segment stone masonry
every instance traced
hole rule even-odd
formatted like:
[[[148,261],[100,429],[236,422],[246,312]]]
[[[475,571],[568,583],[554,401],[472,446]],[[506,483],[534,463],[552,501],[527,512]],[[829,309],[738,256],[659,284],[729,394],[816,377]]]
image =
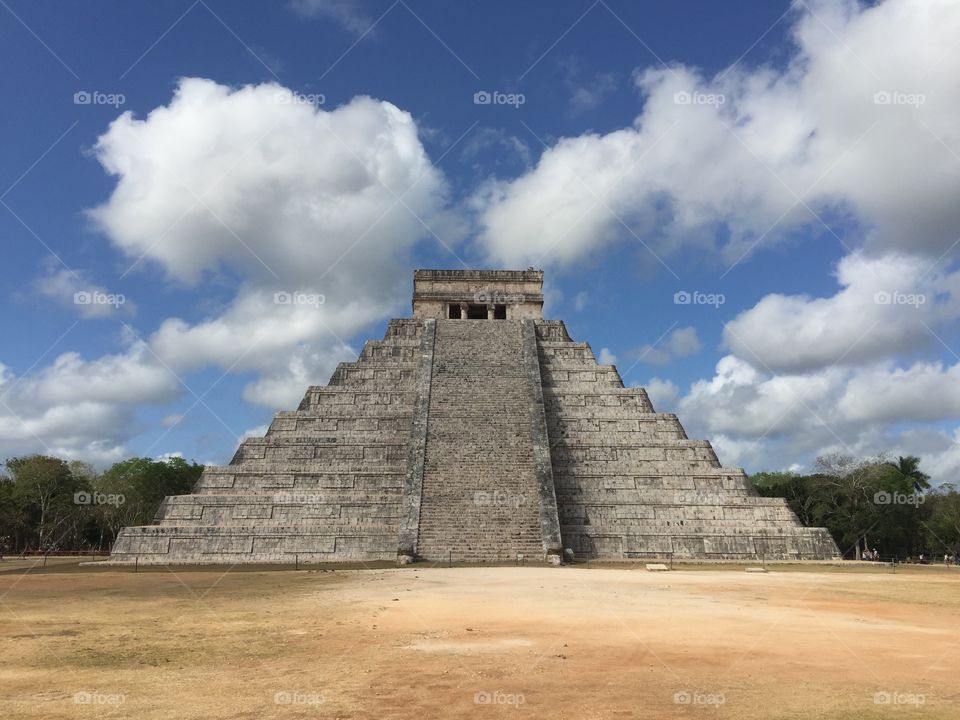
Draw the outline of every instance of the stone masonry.
[[[367,343],[356,363],[340,363],[327,385],[310,387],[297,410],[277,413],[264,438],[245,439],[228,466],[206,468],[192,494],[166,498],[152,526],[124,528],[113,547],[112,563],[342,562],[383,560],[484,562],[525,559],[558,562],[564,547],[580,558],[815,559],[839,555],[826,529],[803,527],[782,498],[760,498],[742,470],[722,468],[708,441],[690,440],[674,414],[656,413],[642,388],[625,388],[615,366],[597,364],[589,345],[571,340],[562,321],[542,320],[542,271],[419,271],[414,276],[413,319],[391,320],[383,341]]]

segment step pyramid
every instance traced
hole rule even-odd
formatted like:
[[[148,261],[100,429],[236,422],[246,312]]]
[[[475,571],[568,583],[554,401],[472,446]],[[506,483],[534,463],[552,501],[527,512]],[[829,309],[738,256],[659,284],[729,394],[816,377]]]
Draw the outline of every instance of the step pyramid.
[[[413,318],[390,320],[384,340],[367,342],[356,363],[340,363],[327,385],[310,387],[297,410],[277,413],[264,437],[244,439],[228,466],[208,466],[190,495],[167,497],[150,526],[124,528],[113,545],[112,563],[299,563],[410,560],[469,562],[558,560],[566,547],[581,559],[822,559],[840,555],[826,529],[803,527],[783,499],[759,497],[743,470],[722,468],[708,440],[689,440],[675,414],[655,412],[643,388],[625,388],[615,366],[598,364],[588,343],[572,341],[563,322],[542,319],[542,271],[477,271],[417,270],[414,277]]]

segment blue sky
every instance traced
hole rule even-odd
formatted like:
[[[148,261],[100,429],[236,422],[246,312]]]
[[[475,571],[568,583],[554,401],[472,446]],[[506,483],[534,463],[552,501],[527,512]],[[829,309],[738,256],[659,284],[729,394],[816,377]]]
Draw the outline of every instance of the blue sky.
[[[209,0],[156,3],[4,0],[0,9],[4,149],[0,159],[3,321],[0,385],[0,450],[6,456],[44,450],[104,464],[129,455],[179,453],[202,462],[226,463],[241,436],[267,424],[274,410],[294,407],[308,383],[325,383],[333,367],[382,334],[387,318],[408,314],[412,270],[417,267],[541,267],[547,272],[548,312],[620,369],[627,384],[647,386],[658,409],[677,412],[692,436],[711,438],[723,462],[754,470],[809,467],[818,454],[918,453],[939,482],[953,481],[960,470],[956,251],[959,232],[960,134],[957,127],[960,8],[937,0],[766,2],[464,2],[311,0],[277,3]],[[325,298],[321,306],[277,307],[274,293],[297,290]],[[477,93],[496,93],[503,102],[477,103]]]

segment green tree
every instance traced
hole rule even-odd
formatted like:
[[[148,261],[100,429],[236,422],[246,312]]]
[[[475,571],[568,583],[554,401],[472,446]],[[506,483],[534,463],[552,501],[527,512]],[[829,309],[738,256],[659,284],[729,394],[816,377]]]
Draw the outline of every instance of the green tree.
[[[941,487],[927,495],[925,504],[929,512],[924,524],[927,546],[932,552],[947,554],[956,556],[960,555],[960,495],[953,486],[948,485]]]
[[[921,492],[930,488],[930,476],[920,470],[919,467],[920,459],[915,456],[899,456],[897,463],[889,463],[894,467],[903,475],[912,479],[915,492]]]
[[[204,466],[175,457],[165,460],[155,460],[148,458],[133,458],[116,463],[96,479],[96,490],[106,497],[107,502],[98,505],[99,517],[102,532],[101,543],[105,534],[112,543],[121,528],[126,526],[150,524],[164,498],[168,496],[189,493],[202,473]]]
[[[25,515],[31,531],[24,539],[26,544],[35,542],[38,549],[49,549],[58,545],[63,536],[76,529],[78,516],[78,501],[83,499],[74,493],[81,493],[88,489],[85,484],[74,476],[67,463],[58,458],[40,455],[7,459],[6,468],[12,480],[12,498]]]
[[[883,556],[904,556],[921,553],[929,540],[923,530],[923,524],[930,511],[923,503],[924,498],[916,489],[928,484],[928,478],[919,468],[919,460],[911,456],[899,458],[897,463],[888,462],[882,456],[863,458],[834,454],[819,457],[816,463],[817,473],[810,475],[798,475],[787,473],[761,473],[752,477],[761,495],[784,497],[802,522],[809,526],[822,526],[828,528],[841,550],[852,552],[858,560],[866,548],[878,549]]]

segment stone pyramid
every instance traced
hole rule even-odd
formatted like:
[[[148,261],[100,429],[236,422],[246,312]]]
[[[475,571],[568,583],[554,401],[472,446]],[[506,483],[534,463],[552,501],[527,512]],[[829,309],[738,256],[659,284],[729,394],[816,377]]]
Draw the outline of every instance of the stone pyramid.
[[[228,466],[206,468],[192,494],[166,498],[152,526],[124,528],[114,546],[111,561],[149,563],[340,562],[381,560],[479,562],[525,560],[558,562],[565,547],[582,559],[823,559],[840,554],[826,529],[803,527],[783,499],[759,497],[742,470],[721,467],[709,441],[688,439],[675,414],[655,412],[643,388],[625,388],[615,366],[598,364],[588,344],[571,340],[563,322],[542,320],[542,271],[477,271],[417,270],[414,276],[413,319],[391,319],[384,340],[367,342],[356,362],[339,364],[328,385],[310,387],[297,410],[277,413],[264,437],[244,440]]]

